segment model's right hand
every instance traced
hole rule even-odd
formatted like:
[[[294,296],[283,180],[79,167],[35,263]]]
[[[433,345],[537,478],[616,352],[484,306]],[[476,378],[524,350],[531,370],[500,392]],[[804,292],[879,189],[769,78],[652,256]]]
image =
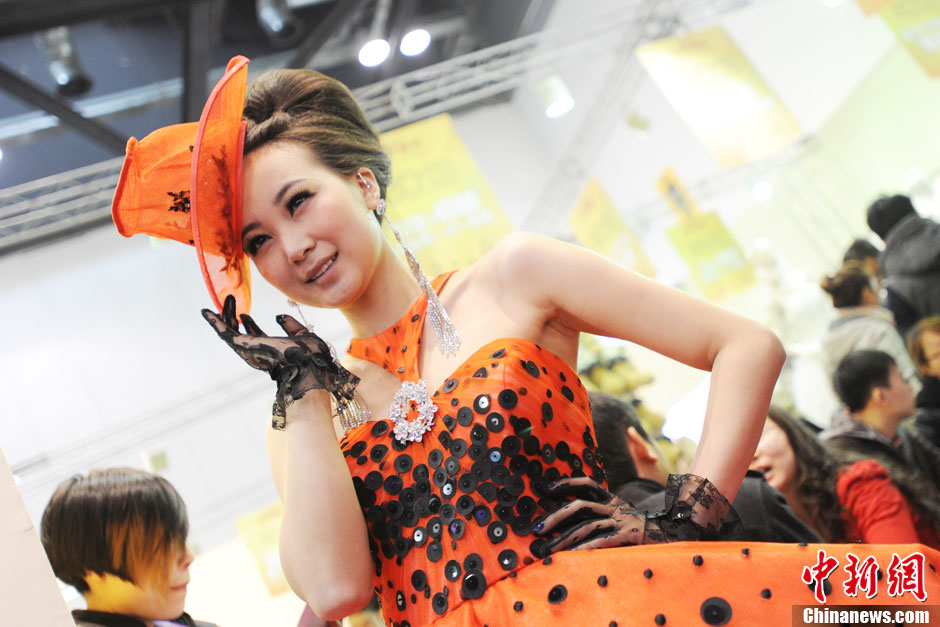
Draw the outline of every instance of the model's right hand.
[[[249,315],[243,314],[240,319],[245,331],[241,331],[235,312],[235,298],[229,295],[225,300],[221,316],[205,308],[201,313],[217,333],[244,361],[254,368],[267,372],[278,385],[275,414],[283,413],[285,407],[313,389],[325,389],[336,397],[351,399],[359,378],[348,371],[335,360],[327,343],[289,315],[282,315],[275,318],[286,334],[285,338],[267,336]]]

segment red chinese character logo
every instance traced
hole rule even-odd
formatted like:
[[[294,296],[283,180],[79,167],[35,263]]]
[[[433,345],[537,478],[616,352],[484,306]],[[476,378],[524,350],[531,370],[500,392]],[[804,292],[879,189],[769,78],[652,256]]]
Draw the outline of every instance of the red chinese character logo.
[[[902,560],[896,553],[892,555],[891,561],[887,571],[887,591],[890,596],[900,596],[907,592],[911,592],[916,599],[922,602],[926,600],[925,582],[924,578],[925,556],[917,551]]]
[[[856,597],[859,589],[865,591],[867,599],[873,598],[877,593],[877,573],[879,566],[874,556],[867,557],[863,562],[859,563],[859,559],[853,553],[847,553],[846,556],[849,563],[843,568],[848,574],[848,578],[842,583],[847,596]]]
[[[813,586],[815,599],[820,603],[826,603],[826,594],[824,588],[825,582],[831,574],[838,566],[838,561],[836,558],[827,556],[824,550],[820,549],[817,555],[817,563],[813,566],[805,566],[802,572],[801,578],[804,583]]]

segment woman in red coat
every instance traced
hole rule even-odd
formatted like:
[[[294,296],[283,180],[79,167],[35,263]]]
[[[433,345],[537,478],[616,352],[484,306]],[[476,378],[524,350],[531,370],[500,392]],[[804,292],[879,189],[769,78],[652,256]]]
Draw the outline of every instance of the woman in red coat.
[[[771,407],[751,467],[764,473],[769,484],[784,494],[795,513],[829,542],[846,542],[857,541],[873,544],[921,543],[934,547],[940,546],[937,533],[938,503],[927,495],[913,503],[904,496],[886,469],[874,460],[861,460],[853,463],[836,458],[821,445],[812,433],[779,408]]]

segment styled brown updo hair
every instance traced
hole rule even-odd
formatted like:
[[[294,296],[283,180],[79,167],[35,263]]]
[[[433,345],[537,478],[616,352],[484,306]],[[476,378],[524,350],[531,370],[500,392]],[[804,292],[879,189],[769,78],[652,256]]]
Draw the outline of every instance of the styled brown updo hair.
[[[251,82],[247,90],[246,103],[243,115],[248,121],[244,152],[246,156],[255,150],[275,141],[295,141],[308,146],[320,162],[345,176],[352,176],[361,166],[370,169],[378,182],[380,195],[384,199],[390,179],[390,160],[382,148],[377,135],[349,89],[338,81],[315,71],[302,69],[283,69],[264,72]]]
[[[823,278],[820,287],[831,296],[834,307],[839,308],[858,306],[862,304],[862,295],[866,288],[874,291],[872,287],[872,277],[856,262],[848,262],[834,275]]]

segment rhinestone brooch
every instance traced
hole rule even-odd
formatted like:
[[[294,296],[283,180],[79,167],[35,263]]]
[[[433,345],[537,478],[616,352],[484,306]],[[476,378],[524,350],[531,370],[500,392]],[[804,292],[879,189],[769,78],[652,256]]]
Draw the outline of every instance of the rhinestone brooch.
[[[425,382],[422,380],[416,383],[405,381],[393,399],[389,411],[389,415],[395,425],[393,431],[395,439],[402,443],[422,440],[423,434],[431,429],[437,409],[427,390]],[[417,410],[417,417],[411,421],[406,418],[412,409]]]

